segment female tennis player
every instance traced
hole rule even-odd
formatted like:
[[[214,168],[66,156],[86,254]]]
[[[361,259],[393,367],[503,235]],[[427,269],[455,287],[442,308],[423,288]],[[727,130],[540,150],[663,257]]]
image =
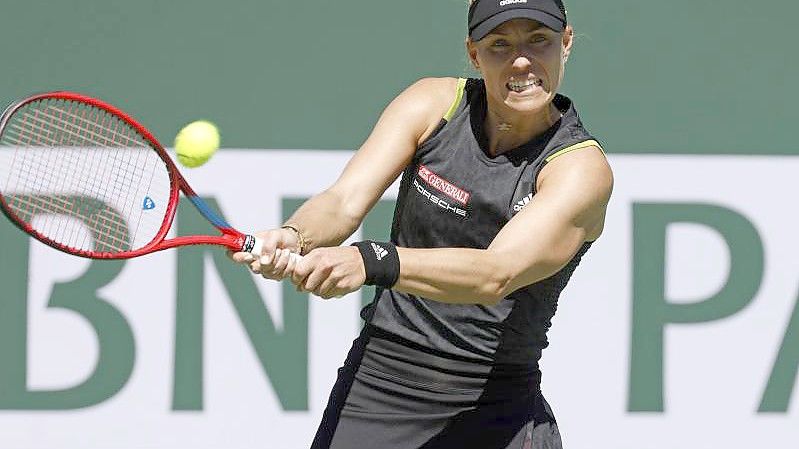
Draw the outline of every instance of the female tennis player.
[[[469,6],[467,52],[481,79],[421,79],[391,101],[368,138],[330,188],[307,201],[281,228],[260,233],[266,245],[259,261],[244,253],[233,254],[234,260],[273,280],[288,276],[301,289],[326,298],[346,294],[366,285],[378,285],[374,301],[361,312],[366,323],[340,372],[313,444],[313,449],[508,448],[561,448],[561,441],[555,419],[540,390],[541,373],[538,364],[560,293],[584,254],[601,234],[613,176],[599,143],[584,128],[571,99],[557,93],[574,38],[561,0],[476,0]],[[337,246],[354,232],[383,192],[401,174],[402,178],[389,242],[362,241],[350,246]],[[291,252],[304,254],[302,261],[289,256]]]

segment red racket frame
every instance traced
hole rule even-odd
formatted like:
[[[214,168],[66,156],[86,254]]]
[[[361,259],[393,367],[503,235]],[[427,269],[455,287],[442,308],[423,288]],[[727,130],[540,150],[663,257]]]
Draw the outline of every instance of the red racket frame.
[[[120,252],[99,252],[76,249],[56,242],[38,232],[22,220],[13,212],[0,191],[0,209],[17,227],[41,242],[58,250],[79,256],[94,259],[128,259],[175,247],[191,245],[220,245],[235,251],[251,251],[256,243],[253,236],[242,233],[231,227],[213,213],[197,195],[180,172],[164,148],[147,129],[123,111],[101,100],[69,91],[58,91],[34,95],[9,106],[0,118],[0,135],[4,129],[9,119],[19,109],[32,102],[49,99],[81,102],[101,109],[117,117],[132,126],[151,146],[166,165],[170,180],[170,195],[164,221],[155,237],[145,246],[136,250]],[[173,223],[179,201],[181,191],[190,199],[200,213],[223,234],[216,236],[204,235],[200,236],[179,236],[166,241],[166,236]]]

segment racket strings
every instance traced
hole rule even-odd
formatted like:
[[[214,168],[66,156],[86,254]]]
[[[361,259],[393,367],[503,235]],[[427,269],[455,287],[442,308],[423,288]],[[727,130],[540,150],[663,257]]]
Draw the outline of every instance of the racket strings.
[[[38,225],[38,230],[47,236],[58,235],[64,235],[64,220],[55,222],[62,225],[58,228],[53,230],[53,218],[62,215],[72,216],[86,222],[90,229],[95,229],[103,218],[100,214],[93,218],[81,212],[79,205],[64,204],[57,196],[49,196],[50,204],[42,204],[37,198],[21,197],[16,199],[15,204],[27,207],[21,211],[27,213],[27,222],[38,212],[44,214],[47,221]],[[35,110],[33,115],[23,113],[21,123],[26,126],[10,126],[19,130],[19,139],[8,139],[13,143],[39,146],[44,145],[54,146],[60,143],[67,145],[73,145],[83,143],[74,138],[80,136],[70,131],[68,125],[48,127],[49,123],[40,117],[40,111]],[[52,157],[42,158],[40,162],[46,172],[53,173]],[[67,176],[59,176],[59,181],[53,182],[52,191],[64,191],[63,184]],[[29,177],[26,183],[34,186],[34,191],[41,192],[43,187],[33,183]],[[72,229],[66,240],[74,241],[76,229]],[[83,243],[74,246],[84,247],[88,237],[84,235]],[[104,235],[111,235],[113,227],[109,227]],[[71,152],[66,152],[67,156],[75,162]],[[91,186],[84,185],[82,190],[88,190]],[[36,180],[42,180],[38,176]],[[67,211],[63,207],[67,205]]]
[[[70,127],[69,117],[78,118],[76,114],[71,113],[71,108],[65,110],[49,105],[48,110],[54,111],[62,122],[67,124],[62,131],[67,134],[67,140],[69,144],[81,146],[88,144],[98,144],[105,148],[114,147],[116,142],[103,136],[97,132],[92,132],[94,127],[94,123],[84,121],[86,126],[84,130],[88,136],[82,136],[80,132],[71,132]],[[109,234],[99,234],[107,240],[120,240],[115,236],[126,234],[126,230],[121,229],[123,224],[120,222],[115,223],[111,222],[113,233]],[[96,229],[99,223],[100,218],[106,219],[100,215],[96,215],[94,219],[89,222],[90,229]],[[91,188],[96,190],[99,186],[97,184],[101,178],[95,177],[91,177]],[[113,120],[115,130],[119,125],[119,120]],[[119,181],[122,176],[118,176],[114,181]],[[124,174],[125,170],[120,170],[120,173]],[[107,162],[101,160],[97,163]],[[99,243],[107,243],[105,240]],[[124,246],[119,249],[126,249]],[[69,118],[64,118],[65,114]],[[145,146],[139,142],[140,146]],[[107,159],[107,154],[103,155]],[[114,189],[114,193],[119,189]],[[80,121],[76,124],[80,125]]]
[[[171,191],[171,180],[165,164],[147,141],[133,126],[115,115],[97,107],[77,101],[46,99],[33,102],[16,111],[8,120],[0,135],[0,147],[12,147],[4,151],[0,149],[0,186],[9,206],[19,218],[43,236],[63,246],[85,251],[122,252],[141,248],[154,239],[163,225]]]
[[[106,251],[119,252],[130,249],[126,231],[119,226],[121,217],[106,209],[96,213],[89,214],[80,212],[80,206],[77,206],[74,200],[65,198],[33,196],[22,200],[18,198],[17,205],[23,206],[18,209],[28,215],[21,218],[30,223],[31,219],[40,214],[48,215],[61,214],[72,216],[81,220],[88,225],[94,235],[99,238],[94,248],[95,251]]]
[[[76,210],[70,214],[66,214],[80,219],[88,224],[89,228],[94,230],[93,235],[101,237],[105,236],[106,240],[110,237],[117,245],[118,249],[124,249],[128,246],[127,242],[114,238],[114,235],[126,234],[126,232],[121,232],[120,221],[118,216],[114,222],[112,219],[116,214],[98,214],[91,216],[83,214]],[[58,212],[70,212],[64,210],[64,205],[63,201],[59,202],[57,197],[53,197],[52,200],[54,210]],[[33,211],[46,212],[41,204],[33,203],[27,207]],[[47,226],[51,223],[45,223],[43,226],[47,234],[53,234],[52,226]],[[55,230],[56,234],[63,234],[63,225],[65,221],[61,219],[61,226]],[[71,238],[67,237],[74,241],[75,230],[73,229]],[[86,246],[85,243],[88,237],[83,237],[84,243],[78,246]],[[101,241],[102,246],[108,246],[105,242]],[[50,222],[55,215],[49,215]]]
[[[123,133],[109,127],[108,122],[112,119],[117,129],[120,125],[120,120],[107,114],[102,117],[95,116],[91,117],[77,115],[68,110],[49,105],[45,109],[55,114],[47,114],[35,108],[33,116],[25,111],[19,111],[31,122],[35,122],[40,126],[32,128],[40,133],[30,136],[45,139],[59,131],[70,137],[77,138],[82,141],[102,145],[108,147],[117,146],[124,141],[128,146],[133,145],[144,148],[150,147],[150,145],[128,134]],[[30,123],[22,122],[22,124],[14,123],[9,123],[9,127],[19,130],[26,131],[21,125],[30,125]],[[68,128],[75,123],[82,125],[72,130]],[[73,143],[66,139],[59,139],[66,143]],[[129,132],[130,128],[124,125],[124,130]],[[95,110],[91,113],[100,115],[99,111]],[[104,131],[106,135],[100,134]]]
[[[55,146],[61,141],[68,145],[81,146],[94,143],[89,140],[78,132],[73,132],[69,130],[69,123],[63,120],[60,121],[65,126],[54,126],[55,130],[55,134],[49,132],[46,126],[50,123],[31,115],[23,113],[23,117],[39,124],[39,128],[31,130],[31,137],[36,137],[35,132],[39,132],[38,136],[39,140],[34,142],[29,138],[24,142],[18,139],[8,139],[19,144],[25,143],[28,144],[45,144],[51,146]],[[120,244],[119,251],[126,249],[128,243],[112,236],[118,233],[128,234],[120,228],[118,221],[115,227],[109,226],[114,223],[102,215],[97,215],[90,217],[79,213],[75,213],[76,218],[82,219],[89,224],[90,228],[95,229],[101,225],[100,221],[103,220],[109,224],[99,236],[108,238]],[[133,176],[124,176],[128,174],[134,174],[129,170],[121,170],[122,175],[116,179],[117,183],[134,182]],[[97,178],[89,178],[89,185],[84,182],[83,189],[95,189],[98,187],[97,182]],[[74,117],[78,117],[77,115],[69,113],[69,111],[49,106],[48,110],[56,111],[59,115],[64,114]],[[54,206],[53,211],[63,213],[70,211],[62,207],[58,207],[58,201],[55,196],[53,199]],[[47,209],[39,205],[30,204],[29,207],[38,212],[47,212]],[[47,233],[52,233],[52,229],[48,228],[48,224],[43,224],[43,230]],[[68,157],[72,159],[73,167],[75,162],[72,152],[67,152]],[[50,158],[47,158],[45,164],[46,169],[50,169]],[[93,138],[102,137],[98,133],[89,133]],[[129,136],[124,136],[118,133],[113,133],[120,137],[124,137],[130,141],[132,141]],[[56,119],[56,116],[43,114],[50,119]],[[55,190],[63,190],[63,183]],[[10,127],[22,130],[21,126],[12,126]],[[85,157],[80,163],[86,164]],[[106,139],[106,143],[114,143]],[[84,237],[84,245],[88,238]],[[48,218],[51,218],[50,223],[52,223],[52,215]],[[61,177],[62,181],[67,177]],[[86,123],[93,125],[90,121]],[[64,135],[67,138],[61,139]],[[60,137],[59,132],[63,134]],[[141,142],[135,142],[143,145]],[[93,166],[90,168],[97,168]]]
[[[57,126],[48,121],[49,114],[34,108],[32,115],[22,111],[20,123],[25,126],[16,126],[17,130],[22,133],[23,141],[30,146],[40,146],[45,145],[56,146],[61,143],[65,145],[71,145],[75,142],[69,134],[68,124],[63,127]],[[54,220],[60,216],[71,216],[75,218],[84,219],[77,209],[73,213],[65,214],[55,206],[53,210],[62,214],[47,214],[41,210],[42,206],[36,207],[32,204],[28,204],[28,212],[33,211],[41,212],[43,216],[38,218],[45,221],[41,222],[39,230],[47,236],[70,234],[69,242],[77,238],[76,234],[78,230],[73,228],[66,232],[66,220]],[[57,181],[50,181],[52,191],[57,192],[63,191],[70,173],[63,171],[57,172]],[[46,173],[53,173],[58,166],[54,164],[51,151],[40,161]],[[37,192],[47,192],[47,185],[41,182],[47,177],[36,176],[37,183],[32,183],[28,180],[29,184],[34,186]],[[54,206],[58,205],[57,196],[50,196]],[[85,247],[88,237],[84,236],[80,247]],[[64,168],[68,168],[73,165],[75,161],[71,161]],[[66,156],[73,160],[71,152],[67,152]]]

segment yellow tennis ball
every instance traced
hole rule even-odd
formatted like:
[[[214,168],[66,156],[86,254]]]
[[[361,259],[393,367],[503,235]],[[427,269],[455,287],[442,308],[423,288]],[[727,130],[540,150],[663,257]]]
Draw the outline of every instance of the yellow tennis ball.
[[[175,148],[179,162],[183,165],[190,168],[197,167],[205,163],[217,150],[220,144],[220,136],[217,128],[212,122],[201,120],[190,123],[180,130],[175,139]]]

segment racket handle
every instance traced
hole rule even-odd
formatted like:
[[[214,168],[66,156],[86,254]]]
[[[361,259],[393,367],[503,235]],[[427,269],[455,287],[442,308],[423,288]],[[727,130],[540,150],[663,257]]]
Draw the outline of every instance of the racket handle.
[[[263,249],[263,240],[257,237],[253,237],[254,241],[253,248],[249,252],[256,257],[260,257]],[[294,261],[296,263],[302,260],[303,256],[293,252],[289,255]]]
[[[262,249],[263,249],[263,240],[257,237],[253,236],[254,242],[252,249],[249,252],[253,255],[257,257],[260,257]]]

